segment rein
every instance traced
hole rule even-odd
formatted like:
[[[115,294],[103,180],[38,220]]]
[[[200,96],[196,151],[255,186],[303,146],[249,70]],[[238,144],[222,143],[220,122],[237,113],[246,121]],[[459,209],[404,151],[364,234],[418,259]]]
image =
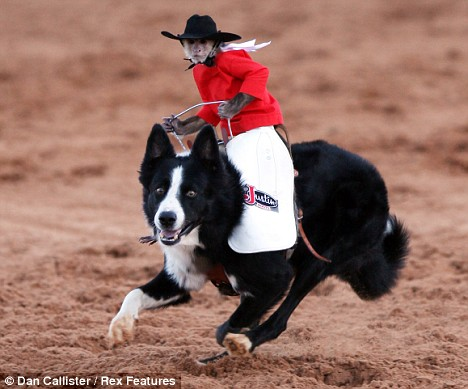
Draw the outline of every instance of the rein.
[[[216,104],[220,104],[225,102],[225,100],[220,100],[218,101],[204,102],[196,104],[190,107],[175,115],[173,115],[169,117],[163,117],[163,119],[168,119],[172,122],[175,119],[179,117],[192,110],[201,106]],[[186,147],[177,133],[174,130],[169,133],[172,133],[173,135],[177,140],[180,145],[184,150],[184,151],[188,151]],[[233,135],[231,127],[231,119],[227,118],[230,139],[232,139]],[[224,132],[223,135],[223,140],[225,144],[226,144],[229,139],[224,139]]]

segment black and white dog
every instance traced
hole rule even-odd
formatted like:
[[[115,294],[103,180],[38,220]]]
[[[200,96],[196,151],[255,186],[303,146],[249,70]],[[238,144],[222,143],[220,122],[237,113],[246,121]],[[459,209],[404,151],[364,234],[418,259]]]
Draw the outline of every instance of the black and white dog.
[[[375,299],[387,293],[395,284],[408,252],[409,236],[401,223],[390,214],[385,184],[375,167],[361,157],[322,141],[294,144],[292,150],[295,169],[299,172],[295,182],[298,207],[303,211],[303,227],[315,250],[332,262],[321,261],[313,255],[301,237],[288,260],[286,251],[240,254],[233,251],[227,243],[228,236],[239,221],[243,211],[243,193],[239,173],[219,149],[213,127],[207,126],[200,131],[190,153],[176,155],[167,134],[160,125],[155,125],[149,137],[139,179],[143,187],[143,207],[149,224],[153,227],[155,236],[150,239],[159,240],[165,256],[164,268],[153,280],[129,293],[125,298],[120,310],[110,324],[109,337],[112,346],[132,339],[135,321],[141,311],[190,301],[190,291],[200,290],[209,279],[220,287],[220,293],[240,294],[240,304],[226,322],[217,328],[216,341],[234,355],[247,354],[263,343],[278,337],[286,328],[289,317],[304,297],[318,284],[329,276],[335,276],[351,285],[361,299]],[[262,323],[261,318],[285,296],[277,310]]]

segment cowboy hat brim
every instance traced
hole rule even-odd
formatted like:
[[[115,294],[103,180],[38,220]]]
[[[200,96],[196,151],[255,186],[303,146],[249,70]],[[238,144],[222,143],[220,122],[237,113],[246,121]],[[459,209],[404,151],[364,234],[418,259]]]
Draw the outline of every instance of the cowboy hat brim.
[[[231,33],[219,31],[215,33],[206,35],[203,34],[187,33],[175,35],[167,31],[162,31],[161,34],[166,37],[172,39],[176,40],[191,39],[202,39],[213,40],[217,41],[228,42],[236,40],[241,39],[241,36]]]

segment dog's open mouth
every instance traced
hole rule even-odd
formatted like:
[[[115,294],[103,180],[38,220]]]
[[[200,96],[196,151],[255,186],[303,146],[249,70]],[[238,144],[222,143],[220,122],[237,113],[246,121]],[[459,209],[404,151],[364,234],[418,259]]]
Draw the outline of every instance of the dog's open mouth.
[[[166,245],[174,245],[180,242],[181,238],[189,233],[200,223],[194,222],[185,225],[182,229],[174,230],[158,230],[160,242]]]

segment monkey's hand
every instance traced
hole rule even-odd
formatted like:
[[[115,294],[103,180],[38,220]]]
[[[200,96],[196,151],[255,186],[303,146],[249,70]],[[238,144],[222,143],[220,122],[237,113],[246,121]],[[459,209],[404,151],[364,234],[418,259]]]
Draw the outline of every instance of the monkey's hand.
[[[253,96],[243,93],[238,93],[235,97],[227,101],[220,104],[218,108],[218,113],[221,118],[230,119],[242,111],[243,108],[255,99]]]
[[[180,124],[180,120],[174,117],[174,115],[169,116],[171,117],[164,117],[163,120],[162,126],[165,131],[168,132],[173,132],[173,131],[177,132],[177,128],[178,130]]]

